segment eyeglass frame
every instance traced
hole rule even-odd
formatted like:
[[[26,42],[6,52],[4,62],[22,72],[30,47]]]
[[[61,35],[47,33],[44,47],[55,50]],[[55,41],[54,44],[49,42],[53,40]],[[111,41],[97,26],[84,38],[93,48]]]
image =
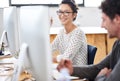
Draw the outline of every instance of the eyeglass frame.
[[[58,10],[57,12],[56,10],[57,15],[59,15],[59,16],[63,14],[63,15],[68,16],[69,16],[70,13],[74,13],[75,12],[66,11],[62,11]]]

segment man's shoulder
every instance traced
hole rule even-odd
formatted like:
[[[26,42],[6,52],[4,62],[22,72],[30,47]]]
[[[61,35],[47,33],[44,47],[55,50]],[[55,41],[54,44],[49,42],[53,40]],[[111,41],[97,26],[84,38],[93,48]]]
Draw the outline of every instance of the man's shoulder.
[[[117,39],[114,44],[120,45],[120,40],[118,39]]]

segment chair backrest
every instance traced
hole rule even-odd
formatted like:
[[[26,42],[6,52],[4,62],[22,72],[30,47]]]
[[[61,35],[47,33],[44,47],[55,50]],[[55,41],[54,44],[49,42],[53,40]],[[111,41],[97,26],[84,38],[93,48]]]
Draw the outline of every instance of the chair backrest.
[[[88,53],[88,65],[91,64],[93,64],[95,56],[97,49],[97,47],[91,45],[87,45]]]

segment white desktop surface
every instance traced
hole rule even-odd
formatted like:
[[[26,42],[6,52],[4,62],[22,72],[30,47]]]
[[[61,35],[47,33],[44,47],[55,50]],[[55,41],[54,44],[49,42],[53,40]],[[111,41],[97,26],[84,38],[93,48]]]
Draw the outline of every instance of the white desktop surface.
[[[83,31],[85,34],[103,34],[108,32],[103,28],[99,27],[80,27]],[[50,34],[58,34],[61,29],[63,29],[63,27],[51,27],[50,30]]]

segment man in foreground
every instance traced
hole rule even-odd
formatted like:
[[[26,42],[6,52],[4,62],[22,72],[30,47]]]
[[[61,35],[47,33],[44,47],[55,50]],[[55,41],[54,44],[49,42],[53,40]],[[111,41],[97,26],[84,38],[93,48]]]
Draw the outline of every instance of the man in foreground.
[[[104,59],[99,63],[94,65],[76,66],[72,66],[72,62],[68,59],[62,59],[57,68],[59,71],[63,68],[67,68],[68,69],[70,74],[74,76],[79,76],[81,78],[88,78],[89,80],[90,81],[120,81],[120,71],[119,73],[120,69],[120,0],[104,0],[101,4],[100,8],[102,11],[102,27],[106,29],[108,32],[109,38],[113,38],[115,37],[119,39],[117,40],[116,40],[113,46],[112,51],[108,54],[106,58]]]

